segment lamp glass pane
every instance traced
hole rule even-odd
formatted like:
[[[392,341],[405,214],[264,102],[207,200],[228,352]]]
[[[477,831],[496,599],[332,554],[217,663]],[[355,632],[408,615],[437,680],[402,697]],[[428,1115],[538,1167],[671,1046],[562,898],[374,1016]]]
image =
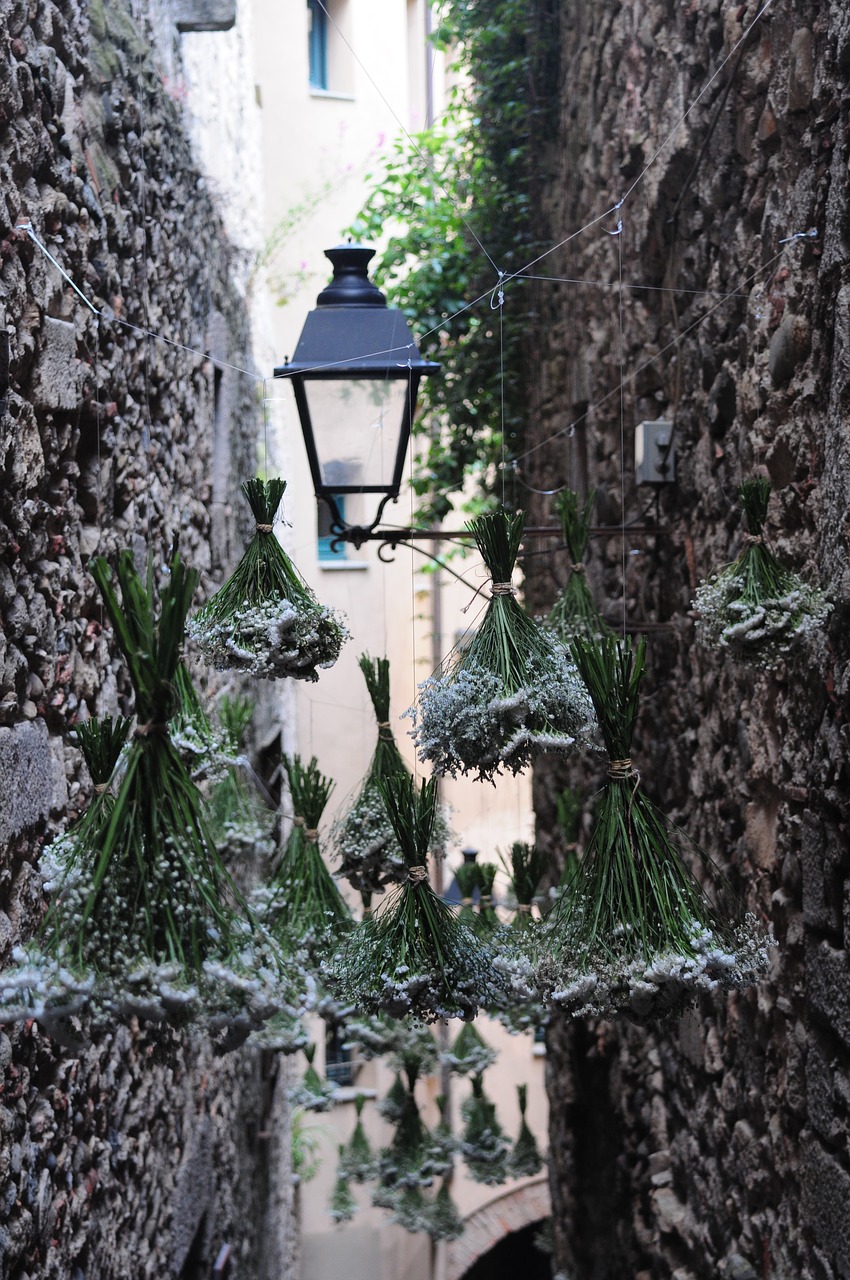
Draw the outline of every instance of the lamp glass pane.
[[[373,379],[305,380],[304,384],[323,483],[343,490],[349,487],[376,486],[391,488],[408,388],[408,378],[398,379]]]

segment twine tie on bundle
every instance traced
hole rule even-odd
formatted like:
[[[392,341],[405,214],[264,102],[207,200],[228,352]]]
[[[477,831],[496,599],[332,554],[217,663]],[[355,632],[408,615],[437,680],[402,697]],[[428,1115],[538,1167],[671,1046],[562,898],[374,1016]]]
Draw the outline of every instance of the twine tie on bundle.
[[[570,565],[571,572],[579,574],[584,574],[586,571],[586,566],[582,563],[574,563]]]
[[[273,529],[273,524],[257,523],[256,526],[257,531],[266,534],[272,533]]]
[[[416,865],[409,868],[408,879],[409,883],[415,887],[422,883],[426,883],[428,878],[427,868],[422,865]]]
[[[474,903],[472,897],[464,897],[461,901],[461,906],[470,906]]]
[[[379,739],[385,741],[393,741],[393,736],[392,731],[391,722],[387,721],[382,722],[378,720],[377,725],[379,732]]]
[[[143,740],[151,736],[156,735],[165,736],[168,732],[168,728],[167,724],[150,721],[145,723],[137,725],[134,731],[134,736]]]
[[[609,761],[608,772],[608,777],[615,781],[626,781],[633,773],[631,759],[627,757],[622,759],[613,759]]]
[[[495,597],[498,596],[516,596],[516,590],[511,582],[497,582],[493,581],[491,587],[491,595]]]
[[[104,783],[100,783],[94,784],[93,790],[95,795],[98,796],[104,794],[108,789],[109,785],[108,781]]]
[[[317,828],[305,828],[305,837],[307,840],[315,843],[318,840],[319,832]]]
[[[293,827],[305,827],[305,820],[302,816],[296,815],[293,819]]]

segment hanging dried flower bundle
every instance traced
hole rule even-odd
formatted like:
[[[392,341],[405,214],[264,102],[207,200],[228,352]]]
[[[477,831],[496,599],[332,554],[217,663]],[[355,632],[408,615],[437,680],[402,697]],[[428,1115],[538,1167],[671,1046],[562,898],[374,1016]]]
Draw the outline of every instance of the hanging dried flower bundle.
[[[346,931],[353,925],[351,914],[323,858],[319,844],[318,827],[334,783],[319,770],[315,756],[305,766],[299,754],[291,757],[284,755],[282,761],[288,780],[294,815],[292,828],[279,864],[269,884],[254,891],[251,901],[258,918],[262,919],[283,950],[293,946],[306,947],[308,951],[321,953],[337,941],[339,933]]]
[[[186,763],[193,780],[198,783],[222,777],[233,760],[233,746],[228,737],[214,726],[201,702],[185,662],[181,659],[175,672],[174,685],[177,709],[169,722],[169,735]]]
[[[493,893],[498,867],[493,863],[484,862],[476,864],[478,872],[478,884],[480,896],[478,913],[476,919],[476,929],[483,938],[491,937],[499,927],[500,923],[493,905]]]
[[[566,647],[576,636],[594,638],[611,633],[611,629],[601,616],[586,577],[584,560],[589,539],[590,517],[596,495],[595,490],[588,493],[583,506],[579,507],[579,495],[568,488],[557,495],[555,505],[562,527],[563,537],[571,562],[567,582],[549,614],[547,625]]]
[[[234,573],[224,586],[198,611],[186,629],[206,661],[220,669],[236,670],[264,678],[287,677],[315,681],[319,670],[334,665],[347,632],[336,612],[319,604],[282,547],[272,530],[287,482],[277,478],[264,481],[254,477],[242,486],[256,522],[256,531]]]
[[[378,735],[375,749],[368,771],[352,804],[345,816],[334,825],[331,836],[333,846],[340,860],[338,875],[345,878],[359,891],[371,894],[382,891],[384,886],[403,879],[405,872],[404,861],[380,791],[380,784],[385,778],[409,772],[395,740],[390,723],[390,697],[389,662],[386,658],[374,659],[363,653],[358,661],[365,680],[377,721]],[[441,851],[447,834],[444,820],[438,811],[435,821],[430,852],[436,855]]]
[[[333,1098],[337,1088],[331,1081],[322,1079],[314,1067],[316,1045],[311,1043],[303,1046],[303,1052],[308,1064],[300,1081],[288,1091],[290,1103],[305,1110],[326,1111],[334,1105]]]
[[[456,868],[455,875],[458,889],[461,895],[461,903],[458,918],[459,922],[473,930],[477,930],[477,914],[473,907],[475,891],[479,889],[480,879],[477,863],[464,862]]]
[[[502,857],[503,866],[508,876],[515,901],[514,926],[521,930],[527,927],[532,919],[532,909],[539,892],[541,883],[550,863],[550,857],[535,845],[516,840],[512,845],[507,859]]]
[[[414,1092],[419,1073],[414,1069],[407,1071],[407,1084],[395,1124],[395,1131],[389,1146],[381,1150],[378,1159],[378,1182],[372,1202],[380,1207],[396,1209],[405,1189],[421,1188],[432,1185],[434,1177],[446,1173],[451,1167],[451,1156],[446,1154],[440,1141],[436,1141],[422,1120]]]
[[[437,805],[436,780],[422,783],[419,793],[409,774],[383,779],[381,789],[407,869],[407,878],[373,915],[363,921],[336,954],[327,982],[337,985],[339,995],[367,1013],[386,1012],[395,1017],[411,1016],[426,1022],[449,1017],[472,1018],[481,1004],[495,995],[490,953],[471,931],[459,923],[451,908],[438,897],[429,883],[425,864],[432,836]]]
[[[344,1166],[345,1155],[346,1149],[344,1145],[339,1145],[339,1163],[333,1191],[329,1202],[328,1211],[330,1216],[338,1225],[351,1221],[359,1209],[349,1186],[349,1177]]]
[[[484,1092],[482,1074],[477,1074],[471,1079],[472,1091],[462,1103],[461,1112],[465,1122],[461,1140],[460,1149],[470,1175],[474,1181],[488,1185],[496,1185],[507,1181],[507,1157],[509,1148],[498,1120],[495,1107]]]
[[[23,1008],[43,1022],[60,1024],[75,1012],[89,1012],[97,1019],[140,1017],[182,1025],[200,1020],[229,1046],[275,1012],[288,995],[279,955],[269,939],[239,912],[244,907],[209,838],[202,811],[202,799],[167,731],[175,709],[175,675],[180,658],[185,618],[197,579],[175,552],[158,604],[151,565],[146,583],[136,571],[130,551],[120,553],[114,575],[104,559],[93,560],[91,568],[135,692],[136,728],[124,754],[112,801],[99,805],[97,841],[72,839],[73,855],[52,878],[59,886],[37,943],[19,957],[25,967],[3,975],[3,1004],[8,1008],[13,987],[18,990]]]
[[[299,1004],[288,1004],[275,1014],[257,1031],[252,1034],[249,1040],[249,1046],[291,1056],[309,1046],[309,1035],[302,1020],[310,1010],[310,1003],[305,994]],[[304,972],[304,986],[310,988],[310,975]]]
[[[270,859],[275,849],[274,834],[275,814],[270,802],[267,802],[245,754],[245,738],[255,705],[247,698],[225,696],[219,701],[218,712],[224,737],[230,747],[231,757],[222,779],[211,788],[207,803],[207,815],[210,831],[222,858],[236,860],[249,856],[255,859]]]
[[[88,808],[68,832],[60,836],[44,849],[39,866],[45,893],[51,895],[61,888],[64,881],[73,875],[78,865],[85,867],[94,859],[111,818],[115,801],[114,789],[109,785],[114,781],[117,767],[132,727],[132,717],[106,716],[79,722],[73,732],[84,758],[93,786],[93,794]]]
[[[453,1164],[455,1154],[458,1148],[458,1143],[452,1131],[449,1113],[449,1099],[445,1094],[440,1094],[434,1099],[439,1111],[440,1118],[436,1127],[430,1134],[429,1147],[432,1158],[436,1165],[443,1166],[449,1171]]]
[[[451,1241],[463,1234],[464,1224],[452,1198],[448,1181],[444,1179],[432,1205],[428,1207],[425,1229],[432,1239]]]
[[[422,1073],[430,1072],[438,1059],[435,1039],[429,1028],[415,1022],[399,1021],[383,1015],[362,1016],[358,1013],[356,1017],[346,1016],[344,1047],[355,1050],[360,1057],[370,1060],[379,1057],[386,1057],[394,1070],[402,1070],[407,1060],[414,1056]]]
[[[120,759],[128,740],[132,724],[132,717],[106,715],[78,723],[73,732],[82,752],[93,786],[93,797],[85,813],[71,831],[48,847],[42,860],[41,869],[44,876],[48,864],[45,859],[56,861],[61,849],[61,867],[71,867],[81,855],[84,861],[90,859],[97,850],[101,836],[111,817],[115,800],[114,791],[110,786]]]
[[[498,930],[493,937],[496,966],[504,978],[506,989],[505,996],[488,1011],[511,1032],[518,1033],[539,1029],[547,1024],[549,1014],[540,999],[536,975],[536,963],[539,946],[540,921],[532,915],[532,907],[538,898],[541,882],[551,859],[536,846],[516,840],[511,847],[508,857],[500,855],[503,868],[507,874],[515,903],[515,913],[511,924]]]
[[[399,1071],[397,1071],[389,1091],[381,1101],[377,1103],[376,1108],[379,1114],[390,1123],[395,1125],[400,1121],[405,1105],[407,1091]]]
[[[744,481],[740,492],[749,530],[743,549],[735,560],[700,586],[693,602],[698,614],[697,635],[705,644],[728,649],[738,660],[769,669],[789,657],[808,636],[821,628],[832,607],[822,592],[782,565],[765,543],[764,528],[772,485],[765,479]]]
[[[431,761],[439,774],[477,772],[478,778],[491,780],[506,768],[516,775],[543,752],[570,752],[591,728],[592,708],[578,674],[553,635],[536,625],[517,600],[511,580],[525,523],[525,516],[500,511],[476,518],[468,525],[492,578],[491,597],[482,621],[467,648],[450,658],[440,674],[420,684],[419,704],[408,710],[414,721],[413,735],[421,760]]]
[[[474,1023],[468,1022],[463,1025],[450,1050],[440,1055],[441,1062],[457,1075],[463,1076],[471,1074],[479,1075],[495,1061],[497,1054],[487,1045]]]
[[[527,1097],[527,1084],[517,1085],[518,1098],[521,1119],[518,1136],[507,1162],[508,1173],[515,1178],[529,1177],[538,1173],[543,1167],[543,1160],[539,1152],[535,1138],[526,1121]]]
[[[737,924],[711,903],[679,855],[681,835],[644,794],[630,754],[646,645],[606,638],[598,644],[577,640],[572,649],[594,701],[609,760],[608,779],[598,799],[596,821],[582,861],[571,865],[562,894],[549,918],[539,976],[550,1002],[575,1017],[627,1015],[638,1020],[656,1018],[690,1004],[698,994],[753,984],[767,968],[767,941],[750,915]],[[704,862],[705,875],[719,879],[703,853],[690,846]]]
[[[364,1094],[357,1094],[355,1099],[356,1119],[355,1127],[349,1140],[340,1150],[339,1169],[346,1177],[359,1183],[367,1182],[377,1175],[377,1162],[366,1135],[361,1118],[365,1099]]]

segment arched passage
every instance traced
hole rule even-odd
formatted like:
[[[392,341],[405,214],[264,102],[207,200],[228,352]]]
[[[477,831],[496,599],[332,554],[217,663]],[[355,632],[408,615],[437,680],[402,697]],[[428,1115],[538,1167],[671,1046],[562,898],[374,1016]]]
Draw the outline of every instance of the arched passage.
[[[478,1259],[464,1276],[462,1280],[501,1280],[505,1277],[523,1276],[523,1280],[552,1280],[552,1254],[538,1247],[538,1234],[548,1220],[543,1220],[507,1234]]]
[[[495,1198],[466,1218],[464,1235],[450,1243],[447,1250],[444,1280],[459,1280],[475,1263],[512,1233],[516,1233],[550,1216],[551,1206],[547,1177],[543,1175],[535,1180]]]

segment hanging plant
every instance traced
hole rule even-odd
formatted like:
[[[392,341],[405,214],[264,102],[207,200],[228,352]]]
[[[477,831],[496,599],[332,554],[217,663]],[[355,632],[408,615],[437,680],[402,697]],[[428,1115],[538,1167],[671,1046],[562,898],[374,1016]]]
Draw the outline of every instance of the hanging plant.
[[[350,1179],[360,1183],[373,1179],[377,1172],[377,1161],[370,1145],[362,1123],[362,1114],[365,1098],[363,1094],[357,1094],[355,1098],[356,1121],[354,1129],[348,1143],[341,1147],[339,1164],[340,1172]]]
[[[401,1022],[383,1015],[363,1015],[358,1012],[356,1017],[347,1016],[345,1020],[345,1047],[356,1051],[358,1055],[368,1060],[380,1057],[387,1057],[394,1069],[402,1070],[404,1056],[412,1050],[418,1052],[423,1071],[429,1071],[436,1060],[436,1048],[433,1036],[428,1028],[414,1022]]]
[[[231,757],[222,779],[211,788],[207,803],[207,819],[212,836],[223,859],[235,861],[245,858],[270,859],[275,850],[274,827],[276,814],[259,789],[259,784],[245,754],[245,738],[255,704],[248,698],[232,698],[225,696],[218,703],[218,713],[224,737],[230,747]]]
[[[390,1123],[395,1125],[400,1121],[405,1105],[407,1092],[401,1074],[397,1071],[389,1091],[381,1101],[377,1103],[376,1109],[381,1116]]]
[[[420,1187],[416,1186],[402,1186],[397,1195],[390,1197],[390,1203],[385,1203],[373,1200],[377,1206],[392,1209],[390,1221],[412,1233],[426,1232],[429,1220],[429,1204]]]
[[[203,707],[185,662],[181,659],[177,665],[174,681],[177,708],[168,725],[171,739],[183,758],[194,781],[198,783],[222,777],[233,760],[233,745],[226,735],[216,729]]]
[[[321,1111],[329,1110],[334,1104],[335,1086],[331,1081],[322,1079],[314,1067],[316,1044],[310,1043],[303,1046],[303,1052],[308,1064],[300,1081],[287,1092],[291,1105],[299,1107],[304,1110]]]
[[[449,1098],[443,1094],[438,1094],[435,1099],[440,1118],[436,1127],[430,1134],[429,1143],[429,1152],[435,1168],[444,1168],[449,1171],[453,1165],[454,1156],[458,1148],[458,1144],[451,1127],[449,1113]]]
[[[461,897],[460,910],[458,914],[458,921],[472,930],[477,930],[477,914],[473,907],[475,891],[479,889],[480,879],[477,863],[464,862],[456,868],[455,877]]]
[[[287,677],[315,681],[319,670],[334,665],[347,632],[339,616],[332,610],[319,604],[277,539],[273,527],[287,482],[280,479],[261,480],[255,477],[241,486],[256,520],[256,532],[231,578],[195,615],[186,630],[206,661],[218,669],[236,670],[264,678]]]
[[[521,1119],[518,1137],[508,1158],[507,1169],[511,1177],[520,1178],[536,1175],[543,1167],[543,1160],[539,1152],[535,1138],[526,1121],[527,1097],[527,1084],[517,1085],[518,1099]]]
[[[337,873],[360,891],[370,894],[382,891],[385,885],[403,879],[405,872],[404,860],[380,791],[381,781],[396,775],[409,775],[409,771],[399,750],[390,725],[390,697],[389,662],[386,658],[374,659],[364,653],[358,660],[376,717],[378,732],[377,742],[367,773],[351,806],[343,818],[336,823],[330,838],[341,863]],[[434,825],[430,851],[434,856],[441,852],[447,836],[445,821],[438,811]]]
[[[539,944],[540,921],[533,916],[532,909],[538,897],[541,882],[551,859],[537,847],[526,842],[514,841],[507,857],[500,855],[503,868],[507,874],[515,904],[514,918],[509,926],[500,928],[493,938],[496,965],[505,980],[506,994],[489,1012],[512,1033],[538,1030],[548,1022],[548,1013],[540,998],[536,974],[536,960]]]
[[[493,893],[498,867],[492,863],[477,863],[480,896],[479,907],[476,918],[476,929],[482,937],[491,937],[499,927],[500,923],[493,905]]]
[[[362,922],[337,953],[327,980],[338,985],[340,995],[368,1013],[384,1011],[397,1018],[409,1015],[426,1022],[449,1017],[472,1018],[480,1005],[494,995],[493,973],[488,950],[471,931],[459,923],[451,908],[439,898],[428,882],[426,863],[437,807],[436,780],[423,783],[418,793],[410,775],[401,775],[382,780],[381,789],[406,866],[407,877],[374,914]]]
[[[304,1025],[303,1019],[310,1010],[309,1000],[305,996],[299,1005],[286,1005],[265,1022],[261,1028],[253,1033],[249,1040],[249,1047],[290,1055],[305,1049],[309,1044],[309,1035]],[[309,986],[309,975],[303,973],[304,985]]]
[[[90,565],[135,693],[136,726],[123,757],[120,777],[96,843],[78,844],[63,873],[55,877],[60,886],[46,917],[39,942],[28,949],[29,968],[2,975],[4,988],[17,987],[31,1016],[60,1023],[76,1010],[86,1009],[98,1019],[140,1017],[182,1025],[199,1019],[229,1046],[278,1010],[290,995],[278,953],[264,933],[239,912],[244,906],[213,846],[204,821],[201,797],[169,735],[168,724],[175,711],[175,677],[180,658],[185,618],[197,579],[175,552],[158,603],[151,564],[145,583],[136,571],[130,551],[119,554],[114,574],[102,558]]]
[[[568,646],[575,637],[594,638],[613,633],[600,614],[587,580],[584,561],[589,540],[590,518],[596,495],[595,491],[589,492],[582,507],[579,506],[579,495],[574,491],[567,489],[558,494],[555,501],[556,510],[561,522],[563,538],[570,559],[569,576],[548,617],[547,624],[563,645]]]
[[[77,866],[84,868],[97,856],[104,832],[108,827],[114,807],[115,795],[110,786],[132,726],[132,717],[106,715],[102,719],[94,718],[76,724],[73,734],[82,752],[93,786],[93,794],[88,808],[68,832],[60,836],[44,849],[39,866],[45,893],[52,895],[66,883],[70,890]]]
[[[764,529],[772,486],[765,479],[744,481],[740,493],[749,531],[745,538],[745,544],[737,559],[698,588],[693,604],[698,613],[697,636],[706,645],[728,649],[738,660],[771,669],[790,656],[809,635],[821,628],[832,607],[822,592],[782,565],[766,544]]]
[[[407,1073],[407,1083],[391,1143],[378,1154],[378,1184],[373,1202],[384,1208],[396,1208],[403,1190],[430,1186],[434,1178],[447,1172],[451,1166],[451,1157],[445,1154],[440,1143],[435,1141],[423,1121],[414,1095],[418,1074],[414,1069]]]
[[[583,860],[572,865],[546,928],[539,973],[550,1002],[575,1017],[627,1015],[638,1020],[658,1017],[692,1002],[699,993],[750,985],[767,970],[767,942],[751,915],[738,924],[712,903],[683,862],[679,849],[683,836],[645,795],[629,754],[639,702],[639,688],[644,666],[645,645],[607,638],[598,644],[577,640],[572,648],[595,705],[609,760],[608,777],[597,802],[596,819]],[[706,877],[720,888],[717,872],[695,845],[688,845],[703,862]]]
[[[495,1107],[484,1092],[482,1074],[477,1074],[471,1079],[472,1091],[462,1103],[461,1112],[465,1122],[461,1140],[460,1149],[470,1175],[474,1181],[488,1185],[496,1185],[507,1181],[507,1157],[509,1148],[498,1120]]]
[[[474,1023],[468,1022],[463,1025],[449,1051],[440,1054],[440,1061],[457,1075],[464,1076],[472,1074],[479,1075],[496,1060],[497,1054],[487,1045]]]
[[[451,657],[440,674],[422,683],[418,705],[408,710],[414,721],[413,735],[421,760],[431,761],[439,774],[477,773],[479,778],[491,780],[506,768],[516,775],[543,752],[570,752],[591,729],[592,708],[577,672],[553,636],[536,625],[519,603],[511,582],[526,516],[500,511],[474,519],[468,525],[492,579],[491,596],[482,621],[467,648]]]
[[[502,862],[509,879],[515,902],[514,926],[521,930],[527,927],[532,921],[532,908],[538,896],[542,880],[549,867],[550,857],[535,845],[516,840],[512,845],[507,860],[502,856]]]
[[[432,1205],[427,1209],[426,1230],[432,1239],[451,1241],[463,1234],[464,1224],[452,1198],[448,1181],[444,1179]]]
[[[349,1177],[344,1167],[344,1162],[346,1149],[344,1145],[339,1145],[339,1163],[333,1191],[329,1202],[328,1213],[337,1224],[341,1224],[351,1221],[359,1209],[354,1198],[349,1185]]]
[[[352,926],[351,914],[325,862],[320,849],[318,828],[334,783],[319,770],[315,756],[305,765],[297,754],[291,757],[284,755],[282,761],[288,780],[294,815],[292,827],[280,863],[268,885],[259,887],[252,896],[252,907],[284,951],[293,946],[302,947],[313,953],[324,951]]]

